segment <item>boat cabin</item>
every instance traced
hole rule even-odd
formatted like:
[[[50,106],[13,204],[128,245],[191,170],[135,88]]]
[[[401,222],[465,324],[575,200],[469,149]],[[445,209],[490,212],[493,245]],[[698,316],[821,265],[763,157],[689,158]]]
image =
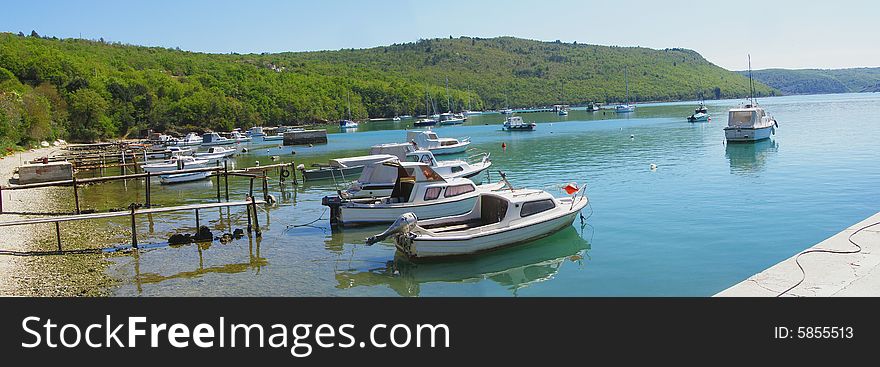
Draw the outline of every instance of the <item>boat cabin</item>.
[[[728,126],[740,128],[745,127],[763,127],[769,123],[770,117],[765,113],[764,109],[756,106],[748,105],[743,107],[731,109],[729,111]]]

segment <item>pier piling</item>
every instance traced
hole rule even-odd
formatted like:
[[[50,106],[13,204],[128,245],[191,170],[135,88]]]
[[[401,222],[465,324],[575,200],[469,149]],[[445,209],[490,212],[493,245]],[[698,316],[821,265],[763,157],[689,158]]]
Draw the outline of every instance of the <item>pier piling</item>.
[[[138,249],[137,235],[136,224],[136,210],[137,206],[134,202],[130,206],[131,228],[132,246],[134,249]]]
[[[72,185],[74,194],[75,204],[75,210],[76,214],[81,214],[80,209],[78,191],[77,185],[77,181],[76,177],[72,177]]]
[[[62,247],[60,231],[60,222],[55,222],[56,236],[58,252],[59,254],[62,253]]]

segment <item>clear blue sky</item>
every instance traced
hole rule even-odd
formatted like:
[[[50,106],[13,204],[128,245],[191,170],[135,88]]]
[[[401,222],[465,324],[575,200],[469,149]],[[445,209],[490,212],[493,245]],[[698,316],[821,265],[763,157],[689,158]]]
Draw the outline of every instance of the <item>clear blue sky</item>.
[[[506,35],[531,39],[655,48],[682,47],[696,50],[712,62],[729,69],[746,69],[746,53],[752,53],[753,68],[833,68],[867,66],[880,66],[880,2],[853,0],[821,1],[712,1],[665,0],[661,1],[480,1],[333,0],[295,1],[154,0],[136,1],[44,1],[0,0],[0,31],[29,33],[33,29],[42,35],[96,39],[152,46],[179,47],[184,50],[224,53],[270,52],[362,48],[414,41],[423,38],[470,36],[491,37]]]

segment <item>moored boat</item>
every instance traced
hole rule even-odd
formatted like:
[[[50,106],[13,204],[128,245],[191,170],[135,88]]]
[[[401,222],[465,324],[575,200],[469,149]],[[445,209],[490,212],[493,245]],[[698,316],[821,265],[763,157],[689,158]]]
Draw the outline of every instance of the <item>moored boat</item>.
[[[202,180],[206,179],[210,177],[210,172],[193,172],[189,173],[185,173],[164,175],[160,175],[160,184],[170,184],[190,182]]]
[[[322,204],[330,208],[330,223],[335,226],[346,226],[363,225],[393,222],[403,214],[412,212],[422,218],[435,218],[463,214],[472,208],[481,191],[500,188],[499,185],[484,185],[479,187],[470,180],[464,178],[444,179],[429,166],[423,163],[401,163],[387,162],[383,164],[395,165],[397,169],[397,176],[390,196],[382,198],[349,199],[338,196],[323,197]]]
[[[304,165],[299,165],[297,168],[302,174],[304,181],[314,181],[331,179],[344,182],[349,181],[360,175],[366,165],[382,162],[391,159],[396,159],[395,155],[380,154],[374,155],[332,159],[325,165],[319,164],[314,164],[312,169],[306,169]]]
[[[233,156],[237,151],[235,148],[230,147],[228,148],[219,146],[215,146],[209,148],[207,152],[194,153],[194,157],[198,159],[203,159],[208,161],[208,163],[214,163],[225,159]]]
[[[235,143],[235,140],[220,136],[217,132],[210,132],[203,135],[201,145],[206,146],[230,145]]]
[[[161,162],[149,163],[141,165],[141,169],[145,172],[154,173],[172,171],[181,169],[196,168],[203,168],[208,164],[208,160],[195,158],[190,156],[180,156]]]
[[[523,121],[522,117],[518,116],[512,116],[508,117],[504,124],[502,125],[502,129],[508,131],[533,131],[536,127],[536,123],[527,123]]]
[[[773,134],[778,126],[778,122],[762,108],[758,104],[754,97],[755,93],[751,72],[750,54],[749,57],[749,70],[750,92],[748,102],[737,108],[729,109],[728,124],[724,127],[725,137],[728,142],[752,142],[767,139]]]
[[[182,139],[177,140],[175,145],[180,146],[197,146],[201,144],[203,139],[197,133],[192,132],[189,133]]]
[[[545,191],[529,189],[508,189],[493,191],[481,191],[472,209],[465,214],[431,219],[423,218],[412,212],[401,215],[387,230],[380,234],[367,239],[367,244],[372,244],[392,236],[398,250],[412,260],[455,257],[473,255],[535,240],[552,234],[571,225],[580,212],[589,202],[584,190],[570,184],[566,188],[572,196],[563,198],[556,198]]]
[[[701,103],[699,107],[697,108],[691,116],[687,117],[688,122],[706,122],[710,120],[710,116],[706,107]]]
[[[454,154],[464,152],[471,143],[469,138],[458,139],[452,138],[441,138],[434,132],[430,130],[419,131],[407,131],[407,141],[414,145],[418,150],[429,150],[435,155]]]

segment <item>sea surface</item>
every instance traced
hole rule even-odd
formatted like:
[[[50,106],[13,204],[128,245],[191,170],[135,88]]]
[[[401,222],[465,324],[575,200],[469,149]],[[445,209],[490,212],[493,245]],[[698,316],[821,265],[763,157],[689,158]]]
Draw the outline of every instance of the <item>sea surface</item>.
[[[337,190],[333,182],[280,186],[274,173],[268,191],[279,200],[277,206],[260,209],[261,239],[247,237],[229,242],[171,247],[163,245],[171,234],[195,231],[194,213],[160,214],[138,222],[140,243],[156,243],[155,248],[110,257],[109,274],[122,281],[113,294],[131,296],[691,296],[712,295],[820,241],[880,210],[880,93],[763,98],[758,101],[778,120],[779,128],[773,139],[755,143],[725,144],[722,128],[727,123],[727,109],[740,104],[740,100],[707,101],[713,121],[693,124],[686,122],[697,102],[641,104],[634,113],[619,116],[612,111],[588,112],[575,109],[565,118],[552,113],[521,114],[526,121],[538,122],[537,132],[504,132],[499,128],[504,116],[495,114],[470,117],[465,125],[434,128],[441,137],[470,137],[474,151],[490,153],[493,165],[489,180],[498,179],[497,169],[505,172],[516,187],[543,188],[560,197],[560,186],[571,181],[585,186],[592,205],[583,211],[587,221],[535,242],[465,260],[414,265],[399,257],[390,242],[365,247],[364,239],[387,228],[383,226],[332,231],[320,198]],[[333,158],[367,154],[370,145],[405,141],[405,130],[413,121],[367,121],[356,131],[338,133],[332,127],[328,145],[287,147],[252,145],[233,162],[238,167],[294,161],[307,166]],[[81,194],[86,206],[100,209],[121,208],[143,200],[143,182],[132,181],[90,186]],[[153,185],[152,202],[166,206],[215,201],[216,182],[207,181],[169,186]],[[243,208],[203,210],[199,219],[218,234],[247,226]],[[241,201],[250,187],[247,179],[230,179],[230,197]],[[95,230],[128,233],[126,220],[100,224]],[[254,187],[261,195],[259,180]]]

